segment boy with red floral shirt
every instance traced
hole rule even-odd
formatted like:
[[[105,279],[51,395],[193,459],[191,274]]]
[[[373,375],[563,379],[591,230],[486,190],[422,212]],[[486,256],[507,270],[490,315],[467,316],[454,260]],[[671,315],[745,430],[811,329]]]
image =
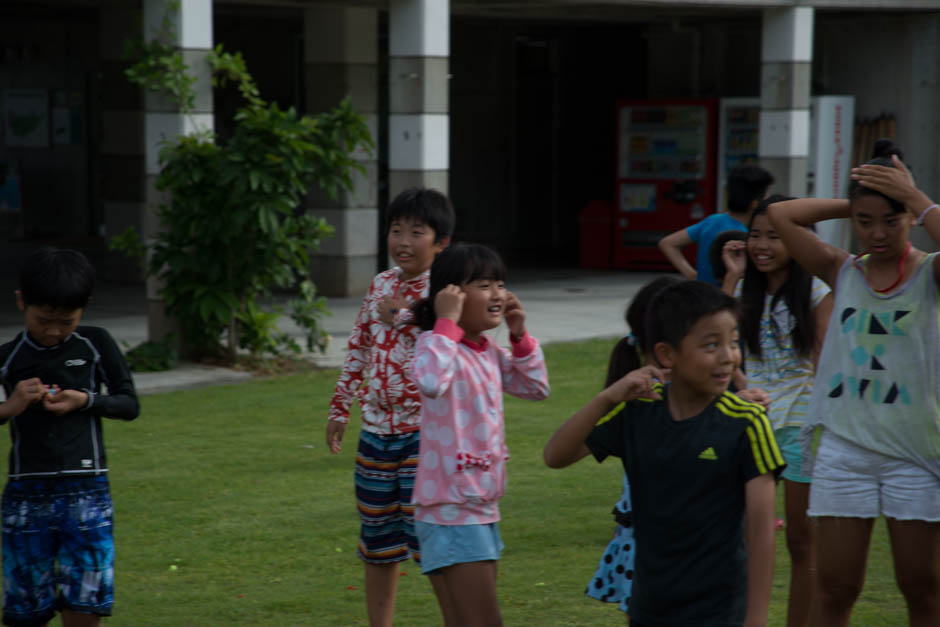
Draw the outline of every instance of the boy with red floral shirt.
[[[365,585],[370,626],[392,625],[399,566],[411,554],[417,562],[420,558],[414,527],[411,493],[417,464],[420,421],[420,400],[417,388],[407,375],[419,329],[411,323],[409,305],[427,295],[430,266],[436,255],[448,245],[456,219],[448,197],[432,189],[408,189],[397,196],[388,207],[388,252],[399,265],[376,276],[370,286],[349,339],[347,356],[330,405],[326,433],[328,447],[333,454],[339,453],[353,398],[359,398],[363,421],[356,460],[355,486],[361,526],[358,554],[365,564]]]

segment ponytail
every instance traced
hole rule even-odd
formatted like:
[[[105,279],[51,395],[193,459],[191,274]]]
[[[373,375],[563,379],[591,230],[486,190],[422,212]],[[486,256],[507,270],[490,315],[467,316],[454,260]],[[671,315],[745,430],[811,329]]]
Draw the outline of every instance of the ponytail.
[[[630,372],[639,368],[643,365],[639,347],[635,335],[631,333],[620,340],[612,350],[609,360],[607,377],[604,386],[606,388]]]
[[[654,296],[661,290],[671,285],[682,282],[681,276],[669,274],[655,279],[646,284],[637,292],[625,313],[625,321],[631,329],[631,333],[620,340],[611,351],[605,387],[609,386],[630,372],[643,366],[644,354],[651,351],[652,347],[647,341],[646,321],[648,314],[648,308]]]
[[[433,303],[430,298],[424,298],[415,302],[409,307],[414,319],[414,324],[423,330],[428,330],[433,329],[437,318]]]

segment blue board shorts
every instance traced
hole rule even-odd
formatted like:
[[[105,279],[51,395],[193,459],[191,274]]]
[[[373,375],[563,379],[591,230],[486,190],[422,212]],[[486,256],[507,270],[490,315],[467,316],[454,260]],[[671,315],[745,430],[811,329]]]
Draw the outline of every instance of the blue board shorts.
[[[47,480],[31,479],[7,482],[2,498],[2,551],[4,596],[3,623],[11,625],[33,625],[51,621],[56,611],[65,608],[78,612],[109,616],[113,605],[114,552],[113,533],[113,507],[106,476]]]

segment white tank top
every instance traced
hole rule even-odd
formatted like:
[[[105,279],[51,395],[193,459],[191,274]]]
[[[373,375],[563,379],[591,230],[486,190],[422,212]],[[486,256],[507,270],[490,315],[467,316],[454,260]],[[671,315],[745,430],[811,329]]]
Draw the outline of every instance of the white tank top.
[[[804,441],[809,440],[815,427],[821,426],[861,447],[918,464],[940,477],[940,320],[938,316],[938,291],[932,272],[935,253],[926,256],[901,288],[888,296],[873,291],[850,256],[842,266],[837,277],[834,306],[819,361],[807,423],[803,431]]]

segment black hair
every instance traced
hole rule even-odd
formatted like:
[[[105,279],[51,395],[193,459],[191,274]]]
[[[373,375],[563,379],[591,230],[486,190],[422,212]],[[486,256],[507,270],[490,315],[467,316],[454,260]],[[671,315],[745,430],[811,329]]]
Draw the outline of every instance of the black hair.
[[[902,162],[904,158],[902,150],[891,140],[883,138],[876,141],[874,145],[871,158],[865,165],[877,165],[895,168],[891,155],[896,155]],[[876,190],[864,186],[854,179],[849,183],[848,196],[850,201],[862,196],[874,196],[882,198],[888,203],[893,213],[902,213],[906,211],[904,204]]]
[[[604,386],[609,386],[630,372],[639,368],[643,365],[642,356],[652,350],[652,344],[647,341],[648,336],[645,328],[647,312],[650,304],[657,293],[668,286],[681,282],[682,278],[676,275],[671,274],[654,279],[643,286],[635,295],[625,312],[625,321],[629,325],[631,333],[619,341],[612,350],[609,360],[607,377]]]
[[[813,278],[791,255],[786,279],[770,300],[769,311],[773,312],[782,299],[794,320],[794,326],[790,333],[793,349],[801,356],[810,356],[814,346],[816,327],[811,298]],[[762,353],[760,344],[761,322],[767,290],[767,275],[758,270],[748,255],[744,277],[742,282],[741,301],[742,310],[741,329],[745,345],[749,354],[762,360]],[[772,204],[794,199],[784,195],[772,195],[760,203],[751,218],[749,225],[750,230],[756,217],[766,214],[767,208]],[[784,346],[785,336],[778,327],[776,318],[770,315],[771,333],[778,347]]]
[[[712,268],[713,275],[716,281],[722,281],[727,272],[722,256],[722,252],[725,244],[730,241],[735,240],[744,241],[748,238],[746,232],[734,229],[722,232],[717,235],[710,246],[708,251],[709,261]]]
[[[94,290],[95,280],[95,273],[87,257],[79,251],[49,247],[43,247],[32,252],[26,259],[21,267],[19,275],[19,288],[24,305],[41,306],[50,306],[57,309],[72,310],[86,307]]]
[[[425,224],[434,230],[435,236],[434,242],[437,243],[448,237],[452,236],[456,221],[454,209],[448,197],[439,191],[428,188],[410,188],[401,192],[392,200],[387,209],[387,232],[394,221],[409,218]]]
[[[758,166],[752,165],[744,165],[731,170],[728,176],[726,185],[727,195],[727,207],[729,212],[740,214],[746,213],[750,208],[754,200],[759,200],[763,199],[770,185],[774,183],[774,178],[769,172]]]
[[[662,341],[678,349],[682,340],[696,323],[704,317],[727,311],[739,319],[741,310],[736,299],[726,294],[715,285],[695,280],[684,280],[660,290],[654,297],[649,306],[646,317],[647,340],[651,347]]]
[[[430,269],[430,281],[428,297],[415,302],[411,307],[417,326],[424,330],[429,330],[433,328],[437,318],[434,307],[434,301],[437,294],[445,287],[452,284],[459,286],[478,280],[506,281],[506,269],[500,256],[493,250],[483,245],[467,243],[457,243],[446,248],[435,257]]]

